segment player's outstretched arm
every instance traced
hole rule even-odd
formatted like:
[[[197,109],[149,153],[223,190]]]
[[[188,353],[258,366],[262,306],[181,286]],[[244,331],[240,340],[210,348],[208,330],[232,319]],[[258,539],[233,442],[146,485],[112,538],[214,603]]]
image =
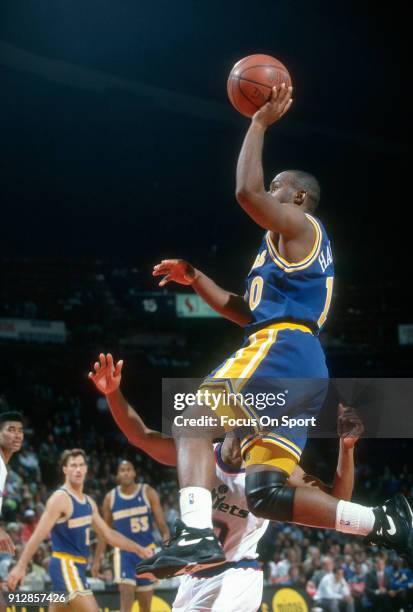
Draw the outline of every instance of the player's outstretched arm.
[[[121,549],[138,555],[143,558],[150,558],[153,554],[153,550],[149,548],[145,548],[108,526],[100,515],[94,500],[89,497],[92,508],[92,527],[98,535],[106,540],[106,542],[112,546],[117,547]]]
[[[98,535],[98,542],[95,551],[91,571],[93,577],[98,577],[100,565],[105,553],[107,544],[106,545],[106,540],[102,537]],[[112,513],[110,505],[111,496],[110,492],[105,495],[102,508],[103,519],[108,526],[112,526]]]
[[[158,285],[162,287],[168,283],[173,281],[179,284],[191,286],[194,291],[212,308],[221,315],[233,322],[243,327],[249,323],[252,317],[250,309],[247,303],[243,297],[219,287],[213,280],[184,260],[178,259],[167,259],[154,266],[153,272],[153,276],[163,276]]]
[[[149,485],[145,485],[145,489],[147,498],[150,504],[151,508],[155,521],[161,535],[163,542],[166,542],[170,537],[170,533],[164,515],[163,509],[161,505],[159,496],[156,490]]]
[[[123,395],[120,389],[123,361],[119,360],[114,366],[113,357],[109,352],[106,356],[102,352],[99,356],[99,361],[94,363],[94,372],[89,372],[89,378],[100,392],[105,395],[113,417],[116,423],[132,445],[142,450],[155,460],[165,465],[176,466],[176,450],[174,440],[158,431],[149,429],[136,411],[132,408]]]
[[[359,417],[353,408],[338,404],[338,422],[337,427],[340,438],[339,443],[339,454],[337,466],[332,487],[326,484],[316,477],[307,473],[298,465],[288,480],[288,485],[294,487],[310,487],[317,488],[332,496],[345,501],[351,500],[354,487],[354,474],[355,470],[354,455],[354,447],[363,432],[363,425]]]
[[[14,590],[17,586],[25,577],[27,566],[36,552],[42,541],[46,539],[51,530],[59,518],[66,516],[71,512],[71,503],[67,495],[60,491],[56,491],[49,499],[40,520],[33,533],[23,550],[22,555],[13,569],[12,569],[7,578],[7,585],[10,590]]]
[[[354,457],[354,447],[364,431],[364,427],[360,418],[353,408],[345,406],[341,402],[338,406],[338,433],[340,437],[340,445],[338,463],[332,489],[332,495],[336,497],[347,501],[351,500],[354,486],[354,474],[355,470]]]
[[[291,88],[282,87],[277,90],[274,86],[270,101],[257,111],[253,118],[244,140],[237,163],[236,182],[236,197],[239,204],[252,219],[263,228],[282,235],[288,238],[295,238],[308,233],[313,241],[313,229],[302,210],[296,205],[280,201],[265,190],[262,162],[262,155],[264,136],[267,128],[285,114],[291,105]]]

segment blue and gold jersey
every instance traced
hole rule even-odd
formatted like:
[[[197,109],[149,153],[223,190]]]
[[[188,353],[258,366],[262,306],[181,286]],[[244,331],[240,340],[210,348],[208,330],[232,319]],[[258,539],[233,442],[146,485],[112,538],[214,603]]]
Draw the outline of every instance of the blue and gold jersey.
[[[140,545],[144,547],[151,545],[154,541],[153,530],[153,517],[150,503],[146,497],[144,484],[138,484],[135,494],[127,495],[122,493],[119,486],[113,489],[110,494],[113,528]]]
[[[245,328],[248,335],[277,321],[299,323],[307,325],[317,334],[326,321],[331,301],[333,287],[334,269],[331,245],[324,228],[319,220],[310,215],[306,214],[316,231],[316,237],[312,250],[306,258],[296,263],[287,262],[279,253],[269,231],[265,235],[258,254],[247,278],[247,298],[253,317],[252,322]]]
[[[92,520],[92,507],[87,496],[84,496],[84,502],[80,502],[77,498],[66,489],[62,487],[61,489],[70,497],[72,503],[73,511],[69,519],[62,519],[56,523],[51,532],[52,548],[52,553],[64,553],[70,556],[87,558],[89,555],[89,537]]]

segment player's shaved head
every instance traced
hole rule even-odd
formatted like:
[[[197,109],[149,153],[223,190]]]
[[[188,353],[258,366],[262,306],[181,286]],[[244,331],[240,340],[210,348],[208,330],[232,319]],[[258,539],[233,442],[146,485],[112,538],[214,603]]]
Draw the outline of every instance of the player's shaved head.
[[[321,193],[320,185],[315,176],[308,172],[297,170],[289,170],[288,172],[291,176],[292,183],[297,190],[303,189],[306,193],[306,207],[313,212],[318,207]]]
[[[318,181],[315,176],[307,172],[299,170],[288,170],[280,173],[275,176],[271,183],[270,189],[270,193],[275,194],[278,190],[278,193],[282,193],[281,199],[285,201],[301,205],[310,212],[314,212],[318,206],[320,199],[320,186]]]

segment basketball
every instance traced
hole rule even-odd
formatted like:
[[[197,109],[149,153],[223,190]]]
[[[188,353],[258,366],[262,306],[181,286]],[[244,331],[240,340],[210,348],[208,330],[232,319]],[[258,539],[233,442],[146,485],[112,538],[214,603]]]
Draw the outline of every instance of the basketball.
[[[229,99],[234,108],[243,115],[248,117],[252,117],[258,109],[268,101],[271,95],[272,87],[279,87],[284,81],[287,87],[291,85],[291,79],[287,68],[278,60],[274,57],[262,54],[255,54],[246,57],[237,62],[232,69],[229,76],[227,84],[227,90]]]

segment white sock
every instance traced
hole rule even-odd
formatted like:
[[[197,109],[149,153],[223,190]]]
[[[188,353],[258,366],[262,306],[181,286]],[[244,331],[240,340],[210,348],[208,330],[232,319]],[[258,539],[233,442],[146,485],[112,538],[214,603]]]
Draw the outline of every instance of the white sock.
[[[344,533],[348,533],[360,535],[368,535],[373,529],[375,521],[375,517],[372,508],[363,506],[355,503],[340,500],[337,507],[336,516],[336,530]]]
[[[189,527],[204,529],[205,528],[212,528],[212,498],[211,493],[208,489],[201,487],[186,487],[180,490],[180,508],[182,521]]]

